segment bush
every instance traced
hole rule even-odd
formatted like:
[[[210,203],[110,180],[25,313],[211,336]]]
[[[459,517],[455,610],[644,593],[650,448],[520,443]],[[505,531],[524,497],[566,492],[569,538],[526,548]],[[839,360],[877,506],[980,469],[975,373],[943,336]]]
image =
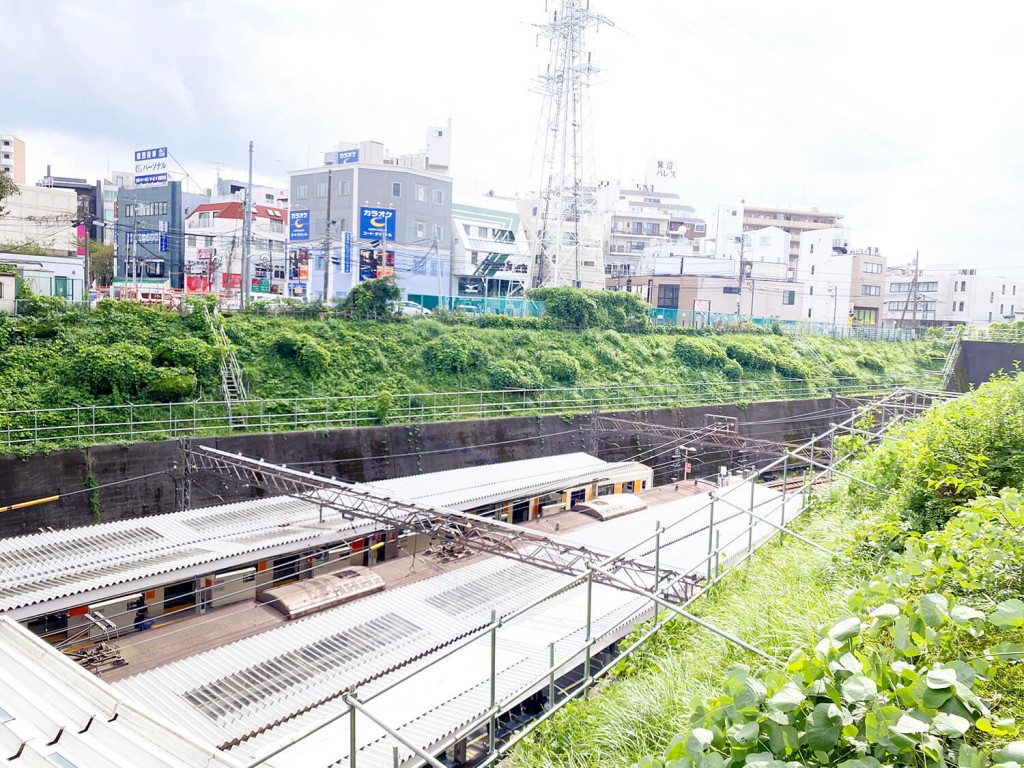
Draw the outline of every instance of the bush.
[[[572,384],[580,377],[582,370],[577,360],[564,351],[550,350],[541,353],[539,360],[539,368],[544,375],[558,382],[565,384]]]
[[[273,341],[273,347],[276,353],[281,357],[287,359],[292,359],[297,357],[300,340],[300,336],[290,331],[286,331],[279,334]]]
[[[208,375],[214,371],[220,360],[220,356],[217,349],[203,340],[193,337],[172,337],[160,343],[156,350],[155,361],[158,365],[190,369],[198,376]]]
[[[723,365],[722,370],[727,380],[735,381],[743,379],[744,374],[744,369],[739,363],[731,359],[727,359]]]
[[[855,366],[850,360],[843,358],[837,358],[830,363],[830,371],[832,376],[840,378],[853,378],[857,376],[858,372]]]
[[[352,290],[339,304],[339,309],[350,319],[365,319],[394,320],[401,317],[397,304],[401,297],[401,289],[398,285],[396,277],[393,275],[385,277],[361,282],[354,286]]]
[[[151,363],[151,353],[147,347],[126,342],[120,342],[108,346],[94,345],[83,347],[71,362],[71,377],[95,395],[106,395],[110,394],[126,397],[138,395],[145,390],[155,375],[155,370]]]
[[[326,373],[330,367],[331,357],[329,350],[316,340],[308,336],[301,336],[297,350],[296,359],[301,369],[311,377],[317,377]]]
[[[489,382],[492,387],[499,389],[538,389],[544,386],[543,375],[538,367],[527,362],[508,360],[491,363],[488,369]]]
[[[681,337],[674,343],[673,354],[679,361],[691,368],[710,367],[721,367],[727,362],[728,358],[725,351],[715,342],[709,339],[697,337]]]
[[[471,340],[452,333],[438,338],[425,344],[422,351],[422,357],[425,365],[429,371],[442,374],[462,374],[487,362],[487,356],[483,348]]]
[[[856,365],[876,373],[885,373],[885,364],[876,356],[866,354],[862,354],[856,358]]]
[[[730,339],[726,345],[726,353],[729,358],[736,361],[745,368],[772,371],[776,366],[777,361],[764,344],[750,339]]]
[[[798,359],[794,358],[785,357],[777,359],[775,369],[782,377],[792,379],[806,379],[810,377],[810,372],[806,366]]]
[[[596,295],[603,292],[582,290],[564,287],[540,288],[527,291],[526,295],[529,300],[545,302],[543,316],[552,326],[582,330],[600,326],[600,317]]]
[[[184,368],[164,368],[156,371],[149,387],[149,395],[155,400],[162,402],[179,402],[191,398],[195,393],[197,385],[197,379],[191,370]]]

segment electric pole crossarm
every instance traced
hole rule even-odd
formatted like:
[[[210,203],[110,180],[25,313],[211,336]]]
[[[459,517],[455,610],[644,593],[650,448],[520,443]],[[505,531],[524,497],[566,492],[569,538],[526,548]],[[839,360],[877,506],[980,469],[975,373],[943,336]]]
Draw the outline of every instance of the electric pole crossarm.
[[[303,498],[348,520],[369,520],[404,533],[425,534],[463,545],[474,550],[503,557],[568,575],[579,576],[598,565],[641,590],[650,590],[660,572],[661,599],[680,602],[690,597],[696,581],[688,575],[633,558],[597,551],[533,529],[456,510],[426,506],[416,502],[392,498],[383,493],[363,489],[344,482],[204,446],[195,446],[190,450],[188,463],[191,470],[205,470],[283,495]]]

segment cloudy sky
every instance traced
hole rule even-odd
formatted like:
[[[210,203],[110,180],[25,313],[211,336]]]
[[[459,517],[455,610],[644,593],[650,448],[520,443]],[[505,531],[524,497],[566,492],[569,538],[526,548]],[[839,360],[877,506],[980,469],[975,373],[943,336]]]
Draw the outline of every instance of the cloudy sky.
[[[599,179],[640,182],[653,158],[674,159],[681,170],[675,190],[710,221],[717,204],[738,201],[844,213],[856,246],[880,246],[893,264],[906,262],[919,248],[923,264],[956,262],[988,269],[1020,267],[1024,235],[1024,48],[1018,40],[1024,13],[1021,4],[983,0],[972,5],[916,0],[815,0],[592,0],[592,8],[615,22],[587,38],[601,72],[591,90],[594,153]],[[453,172],[457,191],[526,194],[530,189],[542,97],[531,91],[549,56],[536,31],[558,0],[493,0],[321,0],[182,0],[165,3],[112,0],[94,4],[57,0],[4,0],[5,83],[0,102],[0,132],[12,131],[28,142],[28,179],[42,177],[49,162],[55,174],[95,178],[131,167],[132,149],[166,145],[197,184],[211,186],[219,163],[224,177],[243,177],[248,140],[256,142],[256,180],[284,186],[288,171],[309,166],[341,140],[379,139],[396,155],[423,149],[426,126],[452,120]]]

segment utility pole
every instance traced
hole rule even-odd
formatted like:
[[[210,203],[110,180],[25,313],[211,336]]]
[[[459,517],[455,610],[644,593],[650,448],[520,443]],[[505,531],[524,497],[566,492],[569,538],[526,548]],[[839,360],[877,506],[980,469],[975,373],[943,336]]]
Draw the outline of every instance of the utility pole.
[[[912,299],[914,302],[912,321],[916,322],[916,303],[919,257],[919,251],[915,251],[915,262],[914,273],[908,293],[907,299],[904,303],[904,307],[899,324],[900,329],[903,329],[907,311]]]
[[[133,199],[133,237],[131,254],[132,268],[132,280],[134,301],[139,301],[137,276],[138,238],[138,231],[139,213],[138,202],[137,197]]]
[[[329,302],[331,285],[330,281],[331,265],[331,255],[330,251],[331,243],[331,233],[330,235],[331,221],[332,183],[332,169],[328,169],[328,180],[326,220],[324,246],[324,289],[323,300],[325,304]]]
[[[254,143],[250,139],[249,146],[248,169],[248,177],[245,212],[245,244],[243,262],[241,296],[241,309],[245,308],[251,288],[252,233],[253,201],[253,157]]]

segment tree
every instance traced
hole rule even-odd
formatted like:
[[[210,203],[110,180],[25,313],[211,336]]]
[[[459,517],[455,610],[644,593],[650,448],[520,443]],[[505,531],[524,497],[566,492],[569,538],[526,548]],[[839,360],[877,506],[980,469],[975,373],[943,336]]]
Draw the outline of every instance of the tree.
[[[359,282],[344,299],[338,307],[352,319],[394,319],[399,315],[397,303],[401,298],[401,289],[398,285],[395,276],[391,276]]]
[[[89,240],[89,271],[98,284],[104,286],[110,286],[115,275],[114,245],[107,245],[95,240]]]
[[[8,198],[20,193],[20,189],[9,174],[5,172],[0,172],[0,217],[4,216],[10,211],[3,206],[3,201]]]

